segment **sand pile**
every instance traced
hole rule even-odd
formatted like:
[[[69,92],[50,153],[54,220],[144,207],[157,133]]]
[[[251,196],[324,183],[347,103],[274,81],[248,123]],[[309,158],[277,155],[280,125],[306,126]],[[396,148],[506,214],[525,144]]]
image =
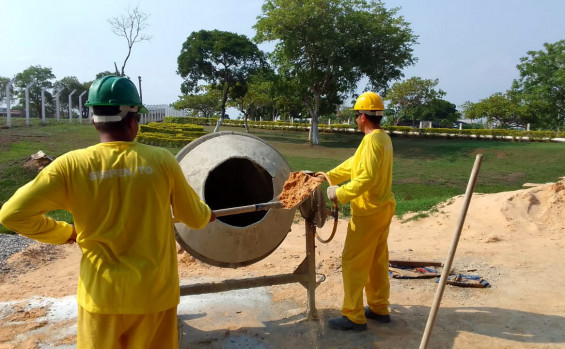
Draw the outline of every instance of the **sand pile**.
[[[46,155],[43,151],[42,152],[41,150],[36,153],[31,155],[29,159],[27,159],[25,163],[23,165],[24,168],[33,169],[37,171],[38,172],[40,171],[54,160],[54,157]]]
[[[505,204],[500,208],[504,215],[510,220],[521,221],[538,225],[557,225],[563,227],[565,226],[565,180],[559,182],[543,185],[526,190],[514,192],[515,194],[507,198]]]
[[[298,205],[308,197],[318,186],[324,182],[324,180],[315,176],[309,175],[304,172],[291,172],[283,187],[283,190],[278,199],[283,204],[283,208],[289,209]]]

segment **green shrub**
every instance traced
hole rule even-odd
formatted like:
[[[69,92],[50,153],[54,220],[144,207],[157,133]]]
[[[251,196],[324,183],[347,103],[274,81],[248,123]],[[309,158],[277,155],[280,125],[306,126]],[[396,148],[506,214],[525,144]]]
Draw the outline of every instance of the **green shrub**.
[[[218,119],[219,118],[213,118],[191,117],[178,117],[168,116],[163,118],[163,123],[185,124],[206,125],[215,125]]]
[[[406,135],[410,133],[410,132],[414,132],[415,130],[414,128],[407,126],[386,126],[388,127],[384,127],[384,129],[390,132],[400,132]]]
[[[550,140],[557,137],[557,133],[553,131],[526,131],[525,133],[527,137],[529,137],[530,141],[552,141]]]
[[[146,132],[142,133],[138,133],[136,140],[141,143],[158,146],[165,147],[183,147],[194,140],[199,137],[188,137],[181,134],[173,135],[174,134],[157,133]]]

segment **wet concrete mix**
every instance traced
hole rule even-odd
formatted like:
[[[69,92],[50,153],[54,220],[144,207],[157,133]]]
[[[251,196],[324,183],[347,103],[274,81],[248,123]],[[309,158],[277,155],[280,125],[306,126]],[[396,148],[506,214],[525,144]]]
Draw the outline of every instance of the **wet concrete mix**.
[[[318,186],[324,182],[324,180],[318,177],[302,172],[291,172],[283,187],[283,190],[278,198],[284,208],[289,209],[298,205],[307,198]]]

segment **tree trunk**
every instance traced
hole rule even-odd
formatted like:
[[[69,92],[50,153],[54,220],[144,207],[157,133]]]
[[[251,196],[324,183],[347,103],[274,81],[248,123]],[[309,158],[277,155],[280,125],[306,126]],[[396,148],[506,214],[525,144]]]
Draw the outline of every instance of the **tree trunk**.
[[[312,132],[312,145],[319,145],[319,136],[318,123],[317,120],[314,124],[314,121],[311,126]]]
[[[128,53],[123,63],[121,70],[121,75],[122,77],[125,76],[125,67],[128,60],[131,54],[131,46],[129,46],[128,51]]]
[[[319,135],[318,124],[319,112],[321,100],[321,96],[319,93],[315,93],[314,98],[314,109],[309,102],[310,101],[305,100],[305,104],[308,110],[311,117],[311,124],[309,133],[308,140],[312,145],[319,145]]]
[[[403,111],[401,115],[398,119],[395,120],[395,124],[393,125],[397,126],[401,118],[402,119],[405,115],[406,113]]]
[[[228,83],[226,81],[224,89],[223,94],[221,109],[221,113],[220,118],[218,121],[214,130],[214,133],[219,131],[219,129],[224,120],[227,98],[229,87]]]
[[[249,133],[248,119],[249,111],[252,109],[248,107],[247,112],[242,102],[240,109],[244,116],[244,126],[246,133]]]

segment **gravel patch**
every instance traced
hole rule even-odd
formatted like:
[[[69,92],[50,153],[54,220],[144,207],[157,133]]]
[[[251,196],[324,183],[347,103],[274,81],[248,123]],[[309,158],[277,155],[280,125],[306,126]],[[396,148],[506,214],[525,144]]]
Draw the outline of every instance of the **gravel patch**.
[[[25,249],[36,242],[34,240],[15,234],[0,234],[0,272],[5,272],[9,270],[9,268],[6,263],[6,259],[16,253],[21,251]]]

